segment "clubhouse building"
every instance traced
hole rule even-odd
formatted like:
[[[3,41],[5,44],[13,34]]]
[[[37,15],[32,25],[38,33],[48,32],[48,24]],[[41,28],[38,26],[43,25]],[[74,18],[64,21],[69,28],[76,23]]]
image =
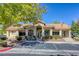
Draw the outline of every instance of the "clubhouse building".
[[[62,37],[71,37],[71,29],[69,25],[63,23],[53,24],[46,24],[41,20],[37,20],[35,23],[35,24],[30,23],[32,24],[23,24],[13,25],[9,27],[6,29],[7,33],[7,37],[16,36],[36,36],[37,38],[41,38],[45,36],[52,36],[56,35]]]

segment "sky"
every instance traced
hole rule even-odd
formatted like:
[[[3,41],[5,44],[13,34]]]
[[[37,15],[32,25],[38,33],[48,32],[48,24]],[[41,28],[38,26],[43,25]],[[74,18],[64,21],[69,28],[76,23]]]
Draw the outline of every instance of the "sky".
[[[43,13],[43,17],[42,17],[44,22],[50,24],[48,23],[53,23],[53,21],[59,21],[63,23],[65,23],[69,25],[71,25],[72,21],[75,21],[79,19],[79,4],[75,3],[42,3],[41,5],[46,7],[47,12],[44,14]]]

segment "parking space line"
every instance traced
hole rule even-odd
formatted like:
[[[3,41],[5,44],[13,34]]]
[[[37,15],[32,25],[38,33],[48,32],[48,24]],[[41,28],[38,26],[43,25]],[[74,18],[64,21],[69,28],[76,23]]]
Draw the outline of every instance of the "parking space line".
[[[58,50],[57,46],[54,44],[52,45],[54,46],[56,50]]]

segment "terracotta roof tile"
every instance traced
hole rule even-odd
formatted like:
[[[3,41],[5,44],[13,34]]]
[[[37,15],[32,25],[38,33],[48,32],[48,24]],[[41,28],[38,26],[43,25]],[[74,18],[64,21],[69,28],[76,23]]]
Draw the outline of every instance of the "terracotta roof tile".
[[[19,27],[9,26],[11,27],[9,27],[5,30],[9,31],[7,30],[14,31],[15,31],[19,29]]]
[[[57,30],[69,30],[70,28],[71,27],[66,24],[60,23],[62,24],[48,24],[44,25],[44,28],[49,29],[51,28]],[[31,28],[35,25],[32,24],[24,24],[20,27],[13,26],[8,27],[6,30],[7,30],[15,31],[23,28],[20,28],[23,27],[29,28],[27,27]]]
[[[61,30],[59,29],[63,30],[70,29],[70,26],[66,25],[68,24],[64,24],[60,23],[62,24],[48,24],[44,27],[47,28],[51,28],[57,30]]]

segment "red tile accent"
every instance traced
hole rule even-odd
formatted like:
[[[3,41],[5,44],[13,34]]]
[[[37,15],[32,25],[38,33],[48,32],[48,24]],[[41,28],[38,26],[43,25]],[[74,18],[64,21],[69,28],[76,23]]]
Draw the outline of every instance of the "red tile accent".
[[[13,48],[9,47],[5,47],[7,48],[0,49],[0,52],[4,52],[9,50]]]

